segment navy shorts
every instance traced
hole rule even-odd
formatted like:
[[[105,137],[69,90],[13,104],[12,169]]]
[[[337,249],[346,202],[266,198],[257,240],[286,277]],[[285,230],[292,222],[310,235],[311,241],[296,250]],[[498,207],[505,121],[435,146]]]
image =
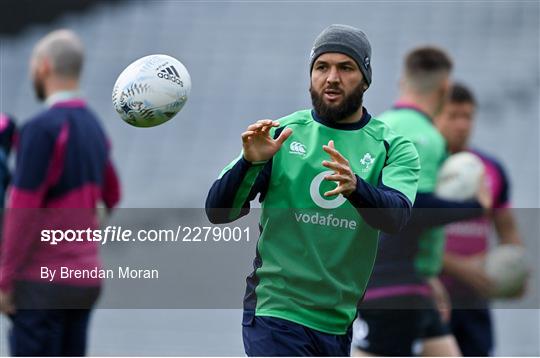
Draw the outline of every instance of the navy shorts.
[[[84,356],[86,351],[87,333],[91,309],[99,295],[100,287],[81,287],[24,281],[16,281],[14,291],[14,303],[17,308],[16,312],[10,316],[12,325],[9,337],[11,355],[16,356]]]
[[[248,356],[350,356],[350,350],[352,335],[352,329],[350,327],[346,335],[334,335],[321,332],[287,320],[273,317],[261,316],[256,316],[246,322],[243,323],[243,339],[245,351]]]
[[[445,336],[450,334],[450,328],[442,320],[431,298],[417,296],[403,297],[380,299],[377,304],[365,305],[359,311],[359,319],[354,326],[354,344],[358,349],[372,354],[384,356],[412,356],[419,355],[422,348],[422,341],[426,339]]]
[[[489,309],[453,309],[451,316],[451,328],[453,333],[464,356],[491,356],[494,344],[493,339],[493,331],[491,319],[491,315]]]
[[[90,314],[90,310],[28,310],[18,309],[14,315],[10,316],[12,324],[11,332],[9,336],[10,352],[12,356],[84,356],[86,352],[87,335],[87,331]]]

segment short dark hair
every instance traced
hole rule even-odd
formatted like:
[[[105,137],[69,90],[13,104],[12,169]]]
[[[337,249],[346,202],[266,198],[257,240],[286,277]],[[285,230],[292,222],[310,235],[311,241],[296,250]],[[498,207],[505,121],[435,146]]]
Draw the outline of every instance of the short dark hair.
[[[404,69],[406,83],[417,91],[423,93],[429,92],[435,90],[439,86],[441,82],[451,71],[453,67],[452,61],[447,53],[443,50],[436,47],[427,46],[417,48],[409,52],[405,58]]]
[[[469,103],[476,106],[476,100],[474,95],[470,89],[466,86],[461,83],[454,83],[450,89],[449,98],[450,103],[459,103],[457,104]]]
[[[450,72],[452,69],[453,65],[452,61],[446,52],[439,48],[431,46],[417,48],[408,53],[405,60],[405,69],[408,74],[413,75],[424,73],[431,73],[443,71]]]

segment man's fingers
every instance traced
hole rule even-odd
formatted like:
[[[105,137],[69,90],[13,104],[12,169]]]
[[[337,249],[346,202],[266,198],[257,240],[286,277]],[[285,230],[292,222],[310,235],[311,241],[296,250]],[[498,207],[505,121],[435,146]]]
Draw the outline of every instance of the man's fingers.
[[[343,186],[339,185],[336,188],[330,191],[325,192],[324,195],[325,197],[332,196],[340,194],[345,190]]]
[[[328,175],[324,177],[324,180],[337,182],[341,182],[350,180],[350,177],[345,175],[339,174],[331,174],[333,175]]]
[[[335,171],[339,173],[342,173],[347,172],[347,168],[344,165],[334,161],[326,161],[326,160],[322,162],[322,165]]]
[[[274,127],[280,126],[279,125],[279,123],[280,122],[269,119],[263,119],[265,120],[260,120],[255,123],[258,123],[266,126],[268,125]]]
[[[263,129],[261,129],[265,132],[267,132],[273,127],[279,127],[279,122],[275,121],[270,121],[270,123],[264,125]]]
[[[255,135],[255,132],[253,131],[248,130],[248,131],[243,132],[241,136],[243,143],[247,143],[249,140],[251,136]]]
[[[253,132],[249,135],[267,135],[270,128],[272,128],[273,125],[267,125],[256,123],[249,126],[248,127],[245,133],[248,132]]]
[[[345,159],[335,148],[325,145],[323,145],[323,150],[328,153],[331,157],[335,159],[336,161],[343,162],[345,161]]]
[[[247,129],[250,130],[259,131],[263,129],[264,127],[270,125],[261,122],[257,122],[255,123],[250,125]]]
[[[261,129],[268,126],[271,127],[275,127],[279,126],[279,122],[271,120],[260,120],[248,126],[248,129],[254,130],[255,129]]]
[[[286,139],[291,135],[293,131],[289,128],[285,128],[280,134],[276,140],[277,143],[281,146]]]
[[[279,126],[279,122],[271,120],[260,120],[248,126],[246,130],[251,131],[257,132],[254,134],[258,134],[267,135],[269,131],[272,127],[276,127]]]
[[[323,145],[323,150],[329,154],[333,159],[341,163],[347,164],[348,162],[333,146],[333,141],[331,141],[330,140],[329,145],[331,142],[332,146],[327,145]]]
[[[261,133],[264,134],[268,134],[268,133],[273,126],[274,125],[264,125],[261,129]]]
[[[266,120],[261,120],[257,121],[257,124],[261,125],[260,129],[262,133],[267,133],[270,129],[271,128],[276,126],[273,120],[265,119]]]
[[[262,129],[263,125],[259,123],[256,123],[249,125],[247,129],[247,130],[258,131]]]
[[[248,130],[242,133],[242,138],[247,137],[245,136],[250,136],[256,134],[256,132],[254,131]]]

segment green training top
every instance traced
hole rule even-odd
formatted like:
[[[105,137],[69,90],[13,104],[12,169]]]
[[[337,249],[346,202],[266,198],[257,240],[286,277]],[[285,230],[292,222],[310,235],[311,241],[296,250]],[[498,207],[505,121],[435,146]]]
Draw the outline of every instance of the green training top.
[[[271,131],[272,135],[286,127],[291,128],[293,132],[272,159],[270,176],[263,202],[260,220],[261,232],[257,246],[256,270],[248,279],[247,299],[252,301],[256,316],[272,316],[298,323],[313,329],[332,334],[345,334],[355,317],[357,304],[364,292],[369,279],[377,252],[378,231],[367,224],[353,205],[342,195],[326,198],[323,193],[334,188],[336,184],[322,179],[332,171],[322,165],[322,160],[332,160],[322,147],[333,139],[336,148],[349,162],[354,173],[375,187],[381,184],[399,192],[413,204],[416,194],[419,168],[418,155],[412,143],[389,129],[385,124],[365,114],[363,127],[355,129],[338,129],[315,121],[311,110],[302,110],[280,119],[280,127]],[[238,215],[265,164],[250,166],[234,198],[234,219]],[[240,157],[224,169],[219,178],[228,172],[242,158]]]
[[[434,192],[440,167],[447,156],[446,143],[445,139],[434,126],[430,117],[426,114],[413,107],[398,107],[379,115],[379,119],[385,123],[397,133],[405,137],[413,142],[419,155],[421,168],[418,186],[418,193],[430,193]],[[434,228],[425,231],[419,238],[418,247],[418,253],[415,260],[416,269],[421,274],[429,277],[438,275],[441,270],[445,239],[443,228]]]

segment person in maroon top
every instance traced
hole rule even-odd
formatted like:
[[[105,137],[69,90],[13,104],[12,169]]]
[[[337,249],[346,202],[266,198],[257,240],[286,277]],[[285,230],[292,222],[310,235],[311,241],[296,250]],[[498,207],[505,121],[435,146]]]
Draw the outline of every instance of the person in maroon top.
[[[485,182],[493,203],[493,209],[490,215],[472,220],[455,222],[445,227],[446,245],[441,279],[449,293],[452,307],[450,318],[450,326],[464,356],[489,356],[493,354],[495,340],[490,309],[490,296],[493,291],[493,283],[486,273],[484,268],[486,256],[490,248],[495,246],[490,237],[493,228],[497,238],[497,245],[511,244],[516,245],[523,245],[519,230],[515,213],[511,208],[510,191],[510,182],[505,170],[499,160],[490,155],[471,147],[470,143],[477,107],[477,103],[473,92],[463,84],[455,83],[451,88],[449,96],[443,110],[435,120],[435,124],[447,141],[450,153],[467,151],[475,155],[482,161],[485,171]],[[516,293],[515,299],[526,292],[524,286],[522,291]]]
[[[110,144],[98,119],[79,95],[79,79],[82,68],[84,53],[82,43],[72,31],[58,30],[47,35],[34,47],[30,67],[36,96],[48,107],[25,123],[19,134],[15,172],[8,192],[7,209],[4,220],[4,231],[0,249],[0,309],[11,317],[10,347],[12,355],[35,356],[39,355],[68,356],[85,355],[86,335],[90,311],[98,296],[101,283],[98,278],[61,279],[59,273],[52,279],[42,277],[43,268],[58,270],[62,267],[77,270],[84,270],[101,267],[97,241],[63,242],[53,245],[40,240],[40,231],[45,228],[58,230],[98,228],[97,205],[102,201],[109,210],[118,204],[120,197],[120,185],[110,157]]]

